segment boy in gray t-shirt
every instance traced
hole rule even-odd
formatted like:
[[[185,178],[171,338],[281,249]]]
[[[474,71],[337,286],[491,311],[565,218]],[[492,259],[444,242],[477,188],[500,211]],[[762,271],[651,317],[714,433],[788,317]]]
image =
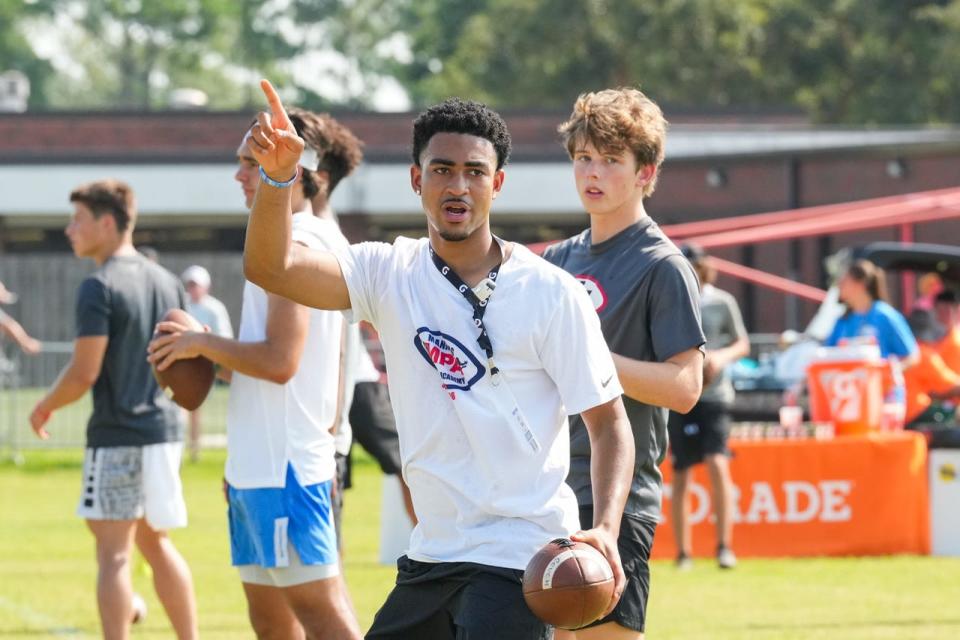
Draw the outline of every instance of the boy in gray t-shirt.
[[[80,186],[69,195],[75,210],[65,232],[77,257],[93,259],[98,269],[80,284],[76,307],[76,337],[70,361],[28,417],[39,438],[49,438],[45,425],[55,411],[79,399],[92,389],[93,411],[88,423],[81,495],[77,510],[96,540],[98,568],[96,593],[104,637],[127,637],[135,614],[129,562],[134,541],[153,571],[156,584],[165,586],[157,592],[177,636],[182,640],[198,637],[196,607],[189,567],[166,534],[168,529],[185,526],[187,517],[179,475],[182,440],[181,410],[161,391],[146,359],[146,349],[155,327],[168,309],[184,307],[185,295],[176,277],[138,253],[131,242],[136,215],[133,190],[118,180],[102,180]]]
[[[573,161],[577,189],[590,218],[590,229],[546,250],[544,258],[573,274],[585,287],[599,315],[602,329],[615,361],[636,446],[634,474],[617,544],[629,582],[614,612],[587,628],[574,632],[556,631],[558,640],[574,638],[643,637],[649,588],[649,556],[660,511],[662,477],[658,468],[667,448],[667,408],[688,411],[700,395],[704,337],[700,327],[698,283],[691,266],[645,211],[643,200],[653,192],[663,155],[666,123],[658,106],[636,89],[618,89],[580,95],[570,119],[558,129]],[[590,482],[591,452],[583,422],[578,415],[571,422],[571,467],[567,482],[576,491],[581,509],[581,527],[593,526],[593,488]]]

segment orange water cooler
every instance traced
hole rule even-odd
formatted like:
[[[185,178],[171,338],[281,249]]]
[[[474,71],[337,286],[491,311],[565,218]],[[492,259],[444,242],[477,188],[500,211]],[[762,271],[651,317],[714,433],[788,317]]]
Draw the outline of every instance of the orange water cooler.
[[[883,423],[885,379],[888,375],[889,364],[880,357],[879,350],[875,345],[856,345],[854,346],[825,347],[818,350],[816,358],[808,365],[807,374],[811,419],[815,422],[833,422],[836,435],[861,434],[880,429]]]

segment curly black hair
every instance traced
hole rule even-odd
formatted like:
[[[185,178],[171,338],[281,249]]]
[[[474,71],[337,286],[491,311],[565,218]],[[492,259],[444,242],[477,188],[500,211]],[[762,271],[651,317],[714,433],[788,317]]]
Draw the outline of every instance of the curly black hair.
[[[363,158],[362,142],[347,128],[326,113],[317,113],[294,107],[288,107],[287,112],[299,136],[303,138],[307,145],[318,152],[319,162],[317,169],[328,172],[327,198],[331,194],[338,183],[359,165]],[[313,171],[304,169],[302,179],[304,195],[311,200],[318,192],[319,188],[314,178]]]
[[[439,104],[432,106],[418,116],[414,122],[412,155],[414,163],[419,167],[422,152],[432,137],[438,133],[459,133],[472,135],[489,140],[493,145],[497,155],[497,170],[501,169],[507,162],[511,149],[511,138],[505,123],[500,115],[483,104],[472,101],[465,101],[458,98],[450,98]]]

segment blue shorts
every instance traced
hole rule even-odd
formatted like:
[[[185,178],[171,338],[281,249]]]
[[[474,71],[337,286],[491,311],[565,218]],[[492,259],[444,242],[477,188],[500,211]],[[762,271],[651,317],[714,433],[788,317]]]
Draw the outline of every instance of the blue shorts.
[[[338,565],[337,542],[331,503],[332,480],[303,487],[295,477],[292,467],[288,465],[284,488],[239,489],[228,486],[229,522],[232,564],[236,566],[257,565],[268,568],[288,567],[291,561],[289,548],[294,547],[302,565]]]

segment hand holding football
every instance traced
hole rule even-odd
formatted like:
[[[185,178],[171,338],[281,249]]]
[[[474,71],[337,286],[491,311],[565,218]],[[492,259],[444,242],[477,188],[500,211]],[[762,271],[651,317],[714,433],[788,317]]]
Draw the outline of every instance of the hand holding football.
[[[556,627],[566,629],[576,629],[599,619],[611,602],[615,584],[613,572],[606,558],[592,545],[560,538],[550,542],[535,554],[526,567],[523,580],[523,593],[529,607],[538,618]]]
[[[173,401],[185,409],[194,410],[200,407],[211,389],[215,376],[214,364],[206,357],[199,356],[191,358],[177,359],[162,370],[158,370],[155,361],[153,369],[154,374],[161,388],[171,395]],[[179,324],[187,331],[203,332],[204,328],[197,320],[181,309],[171,309],[163,316],[161,323],[167,322]]]

